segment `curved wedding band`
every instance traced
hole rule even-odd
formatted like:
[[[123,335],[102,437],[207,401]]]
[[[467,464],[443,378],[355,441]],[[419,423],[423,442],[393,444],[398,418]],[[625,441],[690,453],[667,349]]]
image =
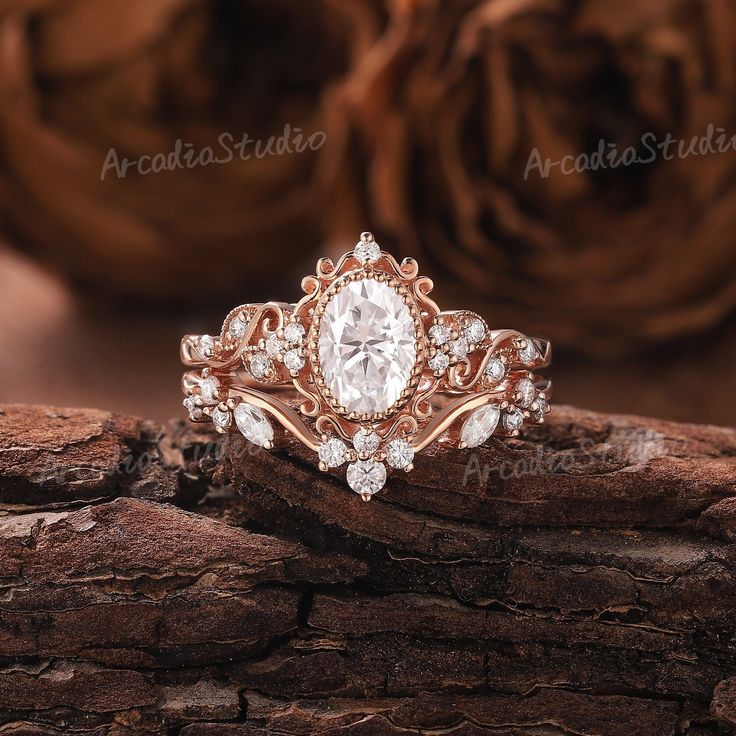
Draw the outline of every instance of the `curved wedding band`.
[[[399,263],[389,254],[381,250],[370,233],[365,232],[354,249],[334,263],[329,257],[318,260],[315,276],[306,276],[301,283],[305,296],[297,303],[243,304],[227,314],[219,336],[186,335],[181,342],[181,360],[190,370],[183,375],[184,404],[193,422],[212,422],[219,433],[238,429],[249,441],[269,449],[274,446],[274,422],[318,454],[321,471],[347,464],[348,485],[367,501],[384,486],[388,467],[409,472],[413,467],[414,455],[435,441],[454,443],[460,448],[480,446],[492,435],[517,436],[525,422],[540,424],[549,410],[551,383],[533,372],[550,362],[551,346],[546,339],[529,337],[511,329],[492,330],[479,315],[466,310],[442,311],[428,296],[434,286],[429,278],[418,275],[418,262],[408,258]]]

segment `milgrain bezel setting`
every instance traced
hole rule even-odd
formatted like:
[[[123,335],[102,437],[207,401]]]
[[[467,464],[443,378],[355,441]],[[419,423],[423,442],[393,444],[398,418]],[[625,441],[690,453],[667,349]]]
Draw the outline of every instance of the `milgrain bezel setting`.
[[[414,456],[435,441],[454,444],[460,448],[482,444],[492,435],[515,437],[525,422],[540,424],[549,410],[551,383],[533,372],[551,361],[551,347],[546,339],[528,337],[514,330],[491,330],[480,316],[467,310],[442,311],[428,295],[434,289],[431,279],[419,275],[417,261],[407,258],[400,263],[380,248],[370,233],[365,232],[353,250],[334,262],[328,258],[318,260],[316,274],[302,279],[303,297],[298,303],[243,304],[227,314],[219,336],[187,335],[182,340],[180,355],[188,369],[182,380],[185,405],[193,422],[212,422],[217,432],[239,432],[250,441],[270,450],[284,435],[273,435],[272,421],[318,455],[320,470],[331,473],[348,463],[348,484],[367,501],[383,486],[387,468],[410,473],[414,466]],[[333,366],[323,365],[319,342],[323,323],[331,302],[345,289],[353,290],[348,316],[360,337],[349,336],[346,345],[363,372],[347,374],[347,363],[339,366],[342,345],[334,346]],[[342,405],[329,384],[342,369],[341,381],[366,380],[358,391],[374,389],[374,405],[382,406],[379,386],[386,373],[386,356],[377,346],[384,342],[386,350],[400,359],[390,380],[399,381],[387,395],[400,394],[384,411],[359,412]],[[368,289],[358,298],[352,285],[368,280],[394,291],[397,301],[380,289]],[[414,364],[404,366],[412,342]],[[250,410],[237,409],[244,402]]]
[[[338,279],[324,292],[315,309],[309,334],[309,357],[312,367],[312,378],[323,398],[335,413],[352,421],[367,423],[378,423],[392,417],[404,407],[416,391],[424,368],[425,334],[421,314],[409,289],[399,278],[369,266],[346,273]],[[328,386],[321,366],[319,343],[323,318],[329,304],[347,284],[364,280],[372,280],[394,290],[401,299],[413,321],[414,331],[413,335],[415,354],[414,364],[404,388],[396,401],[384,411],[371,413],[359,413],[349,410],[339,402]]]

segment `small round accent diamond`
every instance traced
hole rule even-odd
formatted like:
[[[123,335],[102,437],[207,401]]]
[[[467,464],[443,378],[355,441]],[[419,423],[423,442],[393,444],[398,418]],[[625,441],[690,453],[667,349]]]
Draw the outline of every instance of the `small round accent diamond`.
[[[537,399],[537,409],[534,416],[535,420],[536,421],[541,423],[544,419],[545,416],[548,411],[549,404],[545,398],[540,395]]]
[[[337,437],[334,437],[321,444],[318,451],[319,459],[328,467],[333,468],[338,467],[346,461],[347,447],[345,443]]]
[[[383,464],[373,460],[360,460],[349,465],[347,471],[347,480],[350,487],[357,493],[364,497],[368,498],[382,489],[386,480],[386,470]]]
[[[262,353],[255,353],[250,357],[249,364],[251,374],[256,378],[262,378],[267,375],[271,368],[271,363],[268,357]]]
[[[462,359],[466,357],[468,352],[468,344],[464,338],[461,338],[450,343],[450,350],[453,355],[459,359]]]
[[[451,337],[451,331],[447,326],[438,324],[431,327],[428,332],[429,337],[434,340],[436,345],[442,345],[448,343]]]
[[[218,393],[220,386],[219,380],[214,376],[208,376],[200,381],[200,393],[202,401],[206,404],[210,404],[217,403],[218,399]]]
[[[212,421],[215,426],[216,427],[224,430],[230,425],[231,421],[231,417],[230,412],[226,410],[222,410],[218,408],[213,411],[212,416]]]
[[[266,353],[267,353],[269,357],[274,358],[280,353],[283,352],[285,345],[274,333],[266,339],[265,344]]]
[[[305,366],[305,358],[301,355],[297,349],[293,349],[286,352],[283,358],[284,364],[290,371],[299,371]]]
[[[377,451],[380,441],[379,435],[371,430],[360,428],[353,437],[353,445],[356,451],[362,454],[371,455]]]
[[[299,322],[294,322],[286,325],[284,329],[284,339],[291,345],[298,345],[303,339],[305,335],[305,329]]]
[[[386,461],[392,468],[399,469],[404,469],[408,467],[413,463],[414,455],[414,451],[407,440],[401,439],[396,439],[387,444],[386,457]]]
[[[483,322],[479,319],[472,319],[466,327],[465,326],[464,333],[465,339],[472,344],[478,344],[484,339],[486,330]]]
[[[440,352],[438,352],[429,359],[428,364],[431,370],[436,373],[440,373],[447,369],[449,363],[449,359],[447,355]]]
[[[186,408],[189,414],[190,420],[198,420],[203,418],[203,413],[202,408],[196,405],[196,400],[194,396],[188,396],[183,400],[183,404]]]
[[[523,412],[519,409],[515,408],[510,410],[504,415],[503,420],[504,428],[509,432],[513,432],[520,429],[523,423]]]
[[[528,408],[533,403],[536,393],[535,387],[532,381],[528,378],[523,378],[516,384],[516,391],[518,395],[517,404],[524,408]]]
[[[361,263],[376,262],[380,257],[380,246],[374,241],[365,242],[361,241],[356,244],[354,251],[354,255]]]
[[[500,382],[505,377],[507,368],[503,360],[497,357],[492,357],[486,365],[485,373],[493,382]]]
[[[237,340],[243,337],[246,331],[248,324],[245,318],[245,313],[241,313],[234,316],[228,328],[228,333],[233,340]]]
[[[525,346],[518,351],[520,361],[526,365],[534,363],[539,357],[539,353],[532,340],[528,339],[525,342]]]

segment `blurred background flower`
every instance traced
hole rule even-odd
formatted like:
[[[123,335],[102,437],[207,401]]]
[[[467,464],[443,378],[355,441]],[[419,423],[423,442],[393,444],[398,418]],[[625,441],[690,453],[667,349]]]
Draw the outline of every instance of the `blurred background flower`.
[[[298,298],[299,277],[313,269],[317,255],[350,249],[359,231],[371,228],[384,246],[401,256],[414,255],[435,280],[440,304],[476,308],[495,326],[513,326],[554,339],[556,399],[604,410],[657,414],[674,418],[731,423],[735,390],[726,379],[736,360],[736,156],[732,150],[566,174],[554,165],[546,178],[528,163],[594,152],[601,142],[647,157],[646,141],[690,141],[720,127],[729,141],[736,132],[736,6],[727,0],[625,0],[612,7],[602,0],[317,0],[307,4],[278,0],[0,0],[0,224],[8,249],[0,254],[0,338],[10,356],[0,367],[0,399],[101,406],[162,417],[179,412],[177,342],[183,331],[217,331],[227,308],[246,300]],[[285,128],[326,135],[319,149],[142,175],[132,167],[125,177],[100,176],[109,149],[130,160],[171,152],[179,139],[197,150],[217,146],[222,133],[264,141],[282,134]]]

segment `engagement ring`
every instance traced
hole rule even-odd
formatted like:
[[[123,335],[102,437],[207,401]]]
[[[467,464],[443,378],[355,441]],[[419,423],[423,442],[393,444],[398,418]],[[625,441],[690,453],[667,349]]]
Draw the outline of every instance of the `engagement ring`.
[[[481,446],[491,435],[516,436],[525,423],[541,424],[549,410],[550,382],[535,374],[535,370],[549,364],[552,349],[548,340],[526,336],[512,329],[490,329],[480,316],[467,310],[443,311],[428,296],[434,287],[430,278],[419,276],[417,262],[409,257],[400,263],[378,246],[371,233],[364,232],[353,251],[342,256],[335,265],[329,257],[318,260],[315,276],[306,276],[301,283],[305,296],[296,304],[271,302],[242,304],[227,315],[219,335],[186,335],[181,342],[181,361],[190,368],[183,376],[184,404],[193,422],[212,422],[218,432],[240,431],[248,441],[269,449],[275,446],[274,422],[317,454],[323,472],[347,464],[347,483],[366,501],[384,487],[388,468],[411,472],[415,456],[435,440],[462,448]]]

